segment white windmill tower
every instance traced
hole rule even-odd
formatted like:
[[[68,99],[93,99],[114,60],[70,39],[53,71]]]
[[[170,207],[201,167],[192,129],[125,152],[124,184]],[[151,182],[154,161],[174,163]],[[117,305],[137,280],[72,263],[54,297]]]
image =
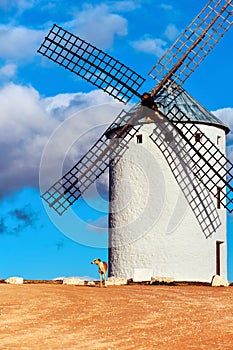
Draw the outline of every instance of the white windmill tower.
[[[109,249],[110,274],[118,277],[142,279],[152,276],[171,277],[179,281],[196,281],[209,282],[214,274],[221,274],[222,278],[227,279],[226,212],[219,199],[220,193],[216,184],[213,189],[217,195],[210,194],[194,176],[194,172],[195,160],[185,154],[188,147],[183,145],[179,135],[163,131],[164,122],[155,128],[154,121],[146,118],[140,120],[141,128],[129,142],[127,150],[122,157],[111,165],[110,172]],[[213,153],[220,151],[225,154],[225,133],[229,131],[227,127],[213,115],[206,110],[183,89],[176,99],[177,109],[173,109],[178,119],[182,119],[184,111],[191,121],[181,126],[188,133],[192,127],[191,144],[198,148],[206,144],[205,138],[214,142],[211,146]],[[165,90],[163,100],[169,98]],[[198,166],[196,172],[203,176]],[[176,137],[176,145],[172,144]],[[207,239],[202,236],[204,232]]]
[[[232,24],[232,0],[211,0],[149,73],[159,83],[148,93],[140,94],[138,91],[144,81],[142,77],[112,57],[76,36],[56,25],[50,30],[38,52],[97,86],[121,101],[126,102],[135,94],[141,101],[127,112],[122,111],[102,136],[77,164],[43,194],[42,198],[61,215],[68,209],[97,178],[110,166],[109,263],[110,275],[131,278],[136,271],[146,271],[152,275],[172,276],[177,280],[209,281],[214,274],[221,274],[226,279],[226,209],[233,211],[231,191],[233,191],[231,170],[233,166],[225,157],[225,134],[229,129],[197,102],[181,87],[183,83],[206,56]]]

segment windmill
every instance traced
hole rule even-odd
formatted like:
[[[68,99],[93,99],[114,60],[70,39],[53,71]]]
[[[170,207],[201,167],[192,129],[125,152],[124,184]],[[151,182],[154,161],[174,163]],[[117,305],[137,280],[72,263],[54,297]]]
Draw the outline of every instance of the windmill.
[[[229,28],[232,23],[233,6],[231,0],[210,0],[200,13],[191,23],[148,74],[157,81],[157,85],[150,91],[142,94],[139,91],[145,79],[130,68],[99,49],[55,24],[45,38],[38,51],[43,55],[98,87],[123,103],[127,103],[132,96],[136,96],[141,100],[128,111],[122,111],[94,145],[74,166],[46,191],[42,194],[42,198],[61,216],[91,185],[109,166],[112,174],[115,168],[122,168],[122,161],[131,146],[133,140],[145,128],[151,143],[163,155],[169,169],[183,193],[200,228],[206,237],[211,239],[212,235],[218,231],[220,226],[224,226],[224,215],[216,209],[223,208],[233,212],[232,183],[232,172],[233,164],[226,158],[223,150],[202,129],[202,125],[192,118],[181,107],[180,100],[185,99],[190,103],[191,98],[185,91],[182,86],[186,80],[200,64]],[[111,235],[109,252],[110,258],[110,273],[120,275],[121,273],[128,277],[123,267],[117,267],[122,259],[124,267],[128,263],[137,267],[135,261],[144,261],[141,255],[133,252],[134,246],[130,252],[119,250],[113,243],[112,237],[118,235],[117,241],[125,240],[117,230]],[[219,124],[220,128],[226,131],[227,127],[213,117],[207,116],[207,124]],[[115,217],[110,215],[110,227],[113,232],[116,221]],[[206,281],[209,270],[204,277],[196,277]],[[218,240],[215,245],[219,247],[222,241]],[[213,246],[208,245],[209,251],[213,250]],[[113,187],[109,193],[117,192]],[[132,260],[125,258],[134,255]],[[151,264],[156,264],[154,259]]]

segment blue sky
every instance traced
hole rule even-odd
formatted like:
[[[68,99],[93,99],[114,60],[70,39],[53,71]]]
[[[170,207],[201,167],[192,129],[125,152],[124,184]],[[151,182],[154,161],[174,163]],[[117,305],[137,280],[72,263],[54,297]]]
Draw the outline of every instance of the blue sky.
[[[111,121],[115,114],[122,107],[108,96],[35,52],[54,22],[104,50],[129,66],[147,79],[143,90],[149,89],[155,84],[147,73],[178,35],[186,27],[205,4],[206,0],[157,0],[114,1],[28,0],[0,0],[0,131],[1,135],[0,212],[0,243],[1,247],[0,268],[0,279],[15,275],[30,279],[48,279],[60,276],[88,276],[97,277],[96,269],[89,262],[96,257],[107,259],[107,175],[102,177],[95,188],[74,206],[75,210],[64,219],[57,218],[56,214],[46,209],[40,198],[39,174],[42,187],[57,177],[56,167],[64,158],[64,154],[69,148],[69,153],[65,160],[65,166],[69,167],[84,153]],[[233,77],[232,54],[233,30],[232,27],[214,50],[188,80],[185,85],[186,90],[233,129],[233,114],[232,83]],[[233,220],[229,215],[228,222],[229,279],[233,281],[233,267],[232,240]],[[228,137],[229,157],[233,160],[232,133]],[[45,162],[46,157],[52,155],[49,163]]]

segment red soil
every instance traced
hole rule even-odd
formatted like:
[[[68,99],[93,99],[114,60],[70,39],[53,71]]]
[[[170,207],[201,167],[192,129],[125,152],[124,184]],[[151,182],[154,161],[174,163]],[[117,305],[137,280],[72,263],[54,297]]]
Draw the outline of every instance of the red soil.
[[[49,349],[93,350],[98,349],[135,349],[139,350],[162,349],[209,349],[233,349],[233,288],[198,286],[145,286],[141,285],[119,286],[104,288],[81,286],[42,284],[32,284],[14,285],[0,284],[0,349],[18,350]]]

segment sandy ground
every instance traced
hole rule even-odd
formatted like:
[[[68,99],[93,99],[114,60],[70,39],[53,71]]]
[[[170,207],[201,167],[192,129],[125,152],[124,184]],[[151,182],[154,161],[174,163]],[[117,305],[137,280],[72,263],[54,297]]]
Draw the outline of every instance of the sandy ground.
[[[183,349],[233,349],[233,287],[181,286],[146,286],[140,285],[118,286],[104,288],[81,286],[42,284],[34,284],[12,285],[0,284],[0,349],[41,349],[45,350],[52,349],[112,349],[143,349]]]

